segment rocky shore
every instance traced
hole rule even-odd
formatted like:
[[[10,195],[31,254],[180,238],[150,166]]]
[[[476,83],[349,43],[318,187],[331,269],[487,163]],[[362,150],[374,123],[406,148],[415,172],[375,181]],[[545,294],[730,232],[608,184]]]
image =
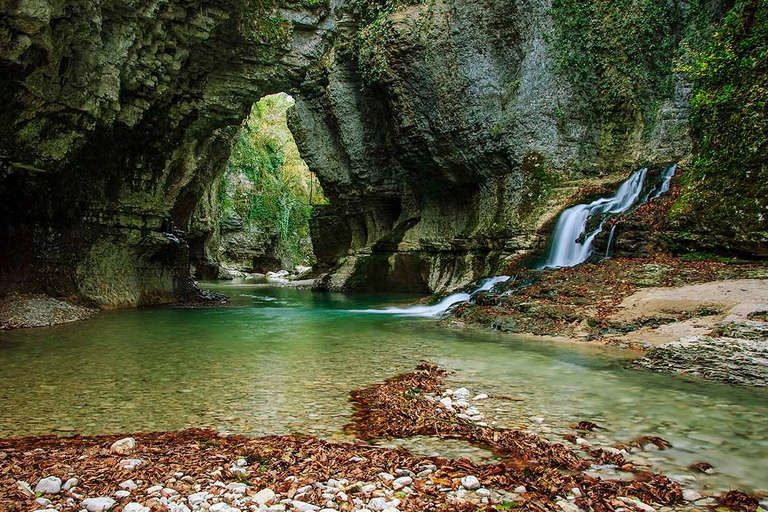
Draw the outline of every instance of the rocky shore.
[[[487,427],[478,408],[488,395],[472,393],[464,388],[453,390],[443,388],[445,369],[425,363],[416,370],[351,394],[355,410],[354,422],[346,428],[361,440],[422,435],[459,439],[493,448],[502,461],[480,465],[464,458],[456,460],[417,456],[406,450],[378,448],[362,442],[334,443],[297,435],[250,438],[197,429],[165,433],[66,438],[48,437],[0,440],[0,509],[10,512],[34,511],[210,512],[421,511],[444,510],[467,511],[524,510],[576,512],[580,510],[651,511],[697,510],[716,505],[755,512],[760,499],[736,490],[710,498],[628,461],[624,456],[648,443],[664,445],[664,439],[644,438],[622,446],[594,448],[581,441],[599,426],[585,420],[577,425],[572,449],[522,431]]]
[[[0,300],[0,329],[9,329],[50,326],[82,320],[90,317],[99,311],[45,295],[10,294]]]
[[[444,322],[452,326],[480,326],[503,332],[536,336],[542,339],[597,343],[650,352],[638,365],[648,369],[690,375],[723,382],[759,386],[768,381],[768,342],[765,312],[768,308],[768,264],[735,261],[686,259],[661,255],[651,258],[623,258],[546,271],[522,270],[492,291],[478,296],[474,303],[461,304]]]

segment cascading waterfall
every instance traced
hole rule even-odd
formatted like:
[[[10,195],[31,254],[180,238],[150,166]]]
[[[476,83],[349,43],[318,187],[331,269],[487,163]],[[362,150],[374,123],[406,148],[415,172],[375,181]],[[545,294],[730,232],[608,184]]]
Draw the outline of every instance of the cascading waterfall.
[[[551,249],[546,261],[540,268],[554,268],[575,266],[587,260],[592,252],[592,244],[596,236],[600,233],[609,214],[616,214],[624,212],[636,203],[642,192],[648,169],[642,168],[631,175],[619,188],[613,196],[596,200],[589,204],[580,204],[566,210],[560,215],[553,234]],[[604,216],[596,227],[587,233],[588,223],[595,216]]]
[[[394,307],[381,309],[352,310],[352,312],[360,313],[391,314],[407,316],[430,317],[438,317],[442,316],[452,307],[457,304],[465,302],[472,302],[475,296],[482,292],[488,291],[498,284],[508,280],[510,276],[497,276],[481,280],[475,288],[469,293],[455,293],[445,298],[437,304],[430,306],[426,306],[420,305],[403,308]]]
[[[583,204],[572,207],[562,212],[554,229],[551,248],[546,261],[539,269],[575,266],[587,260],[592,253],[592,244],[595,238],[602,230],[606,222],[613,216],[627,211],[631,208],[657,198],[669,190],[678,164],[669,166],[660,177],[660,181],[650,189],[642,199],[648,168],[642,168],[631,175],[619,188],[613,196],[596,200],[589,204]],[[382,309],[352,310],[352,312],[425,317],[441,317],[458,303],[472,302],[478,293],[491,290],[497,284],[508,280],[510,276],[498,276],[481,280],[470,293],[455,293],[445,298],[437,304],[430,306],[417,305],[405,308],[394,307]],[[610,232],[605,257],[610,257],[615,234],[615,223]],[[598,225],[587,232],[590,222],[597,217]]]

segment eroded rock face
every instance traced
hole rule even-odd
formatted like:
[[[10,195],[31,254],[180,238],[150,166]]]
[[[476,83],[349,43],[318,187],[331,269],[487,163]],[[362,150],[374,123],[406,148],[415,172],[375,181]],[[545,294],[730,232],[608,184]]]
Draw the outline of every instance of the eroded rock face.
[[[308,67],[323,55],[335,23],[324,4],[305,9],[301,2],[287,2],[283,8],[246,0],[199,3],[176,0],[94,0],[83,2],[36,0],[0,3],[0,238],[0,290],[45,290],[53,293],[82,295],[103,306],[128,306],[174,300],[195,291],[189,276],[189,254],[185,238],[190,216],[208,184],[218,177],[230,151],[232,138],[251,105],[264,95],[293,89],[301,82]]]
[[[672,91],[647,92],[658,107],[652,124],[631,119],[619,131],[588,115],[590,109],[557,65],[548,2],[491,0],[418,2],[387,14],[385,40],[379,49],[386,65],[375,82],[363,80],[354,39],[361,26],[343,2],[286,2],[282,7],[246,0],[203,3],[178,0],[92,0],[76,3],[59,0],[0,2],[0,251],[0,288],[82,295],[103,306],[125,306],[171,301],[195,291],[190,278],[190,217],[210,184],[219,177],[236,132],[251,105],[262,96],[281,91],[292,93],[297,103],[289,113],[291,127],[303,157],[320,180],[332,206],[318,208],[312,230],[318,261],[333,270],[322,282],[329,289],[438,292],[459,287],[483,275],[494,274],[541,242],[539,234],[568,198],[587,185],[584,177],[613,172],[618,181],[641,163],[677,161],[691,152],[687,127],[689,85],[674,75]]]
[[[680,77],[672,77],[673,91],[655,98],[660,102],[652,128],[639,119],[627,127],[620,140],[602,123],[583,115],[587,109],[557,66],[552,42],[553,29],[548,2],[479,0],[471,2],[429,2],[404,8],[389,15],[385,43],[380,49],[385,66],[378,81],[365,84],[356,54],[337,46],[324,69],[304,83],[290,118],[292,130],[305,159],[318,175],[334,207],[317,213],[313,227],[318,260],[334,268],[325,279],[325,287],[358,290],[442,291],[465,285],[481,276],[495,273],[540,242],[537,234],[548,217],[563,205],[556,197],[580,187],[579,178],[604,172],[627,172],[648,161],[673,162],[689,154],[687,115],[690,86]]]

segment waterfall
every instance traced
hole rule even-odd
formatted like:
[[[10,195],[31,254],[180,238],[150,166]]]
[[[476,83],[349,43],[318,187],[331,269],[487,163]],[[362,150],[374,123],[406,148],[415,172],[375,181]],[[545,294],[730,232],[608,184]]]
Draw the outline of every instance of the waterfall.
[[[623,213],[636,203],[642,191],[648,169],[644,168],[632,174],[619,188],[613,196],[596,200],[589,204],[577,205],[566,210],[560,215],[553,234],[551,248],[546,261],[541,268],[571,267],[583,262],[592,254],[592,243],[595,237],[600,233],[609,214]],[[588,223],[594,217],[600,218],[597,226],[587,233]]]
[[[437,304],[430,306],[419,305],[403,308],[393,307],[381,309],[351,310],[351,312],[360,313],[387,314],[392,314],[406,316],[431,317],[441,317],[456,304],[467,302],[472,302],[475,296],[480,293],[485,291],[489,291],[497,284],[508,280],[510,276],[496,276],[481,280],[473,290],[469,293],[456,293],[446,297]]]
[[[649,201],[657,198],[668,191],[670,190],[671,184],[672,178],[673,178],[677,168],[677,163],[669,166],[661,176],[661,183],[657,191],[654,186],[654,189],[649,193],[649,197],[645,201]]]
[[[575,266],[587,260],[592,253],[592,244],[596,236],[601,232],[606,221],[613,215],[625,212],[634,206],[656,199],[670,189],[672,180],[677,168],[677,163],[667,167],[660,177],[659,182],[650,189],[641,201],[640,198],[645,186],[648,169],[642,168],[631,175],[619,188],[613,196],[596,200],[589,204],[577,205],[562,212],[559,218],[552,236],[552,244],[546,261],[540,268],[554,268]],[[605,256],[609,258],[614,239],[616,224],[611,230]],[[597,224],[593,221],[591,230],[589,224],[594,218]]]
[[[607,259],[611,257],[613,253],[612,248],[615,235],[615,231],[618,224],[614,224],[611,229],[606,246],[606,250],[604,258]]]

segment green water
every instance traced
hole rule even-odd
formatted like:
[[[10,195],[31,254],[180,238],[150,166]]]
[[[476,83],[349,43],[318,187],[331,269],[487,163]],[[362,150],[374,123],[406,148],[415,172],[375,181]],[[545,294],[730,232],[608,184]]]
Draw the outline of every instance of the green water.
[[[672,450],[639,453],[639,458],[670,475],[692,475],[685,467],[694,462],[709,461],[718,472],[711,476],[698,475],[691,485],[706,490],[727,488],[729,484],[749,490],[768,488],[768,393],[710,384],[625,369],[626,353],[599,347],[537,342],[500,334],[447,330],[429,319],[351,313],[347,310],[405,304],[411,297],[347,296],[281,288],[215,285],[216,289],[230,294],[236,307],[210,310],[144,309],[107,312],[81,323],[41,329],[0,332],[0,436],[148,431],[203,426],[252,435],[301,432],[333,439],[347,439],[341,429],[351,416],[348,392],[412,368],[423,358],[457,370],[450,385],[515,397],[517,401],[488,400],[479,405],[488,422],[532,430],[558,441],[574,421],[590,420],[608,428],[588,440],[598,445],[614,445],[642,435],[658,435],[673,443]],[[458,455],[462,447],[424,439],[424,450]]]

